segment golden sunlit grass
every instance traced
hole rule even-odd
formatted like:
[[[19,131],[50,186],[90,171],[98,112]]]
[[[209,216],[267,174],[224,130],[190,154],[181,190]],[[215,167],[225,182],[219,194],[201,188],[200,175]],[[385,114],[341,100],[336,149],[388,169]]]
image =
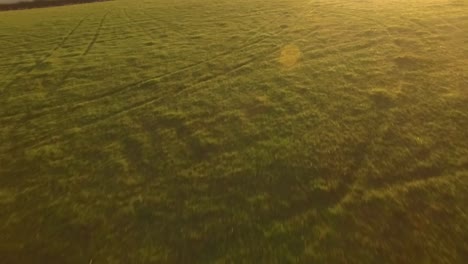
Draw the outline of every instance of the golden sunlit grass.
[[[156,0],[143,1],[117,0],[108,2],[0,13],[0,263],[11,263],[435,263],[467,263],[468,217],[464,210],[468,199],[468,5],[466,1],[409,0],[332,1],[300,0],[242,1]]]

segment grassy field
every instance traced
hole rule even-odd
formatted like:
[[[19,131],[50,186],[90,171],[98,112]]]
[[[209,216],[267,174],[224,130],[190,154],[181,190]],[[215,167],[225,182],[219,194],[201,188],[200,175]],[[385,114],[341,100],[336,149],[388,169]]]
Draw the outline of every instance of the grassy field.
[[[108,2],[18,11],[0,12],[0,258],[2,263],[380,263],[468,263],[468,0],[268,0],[117,0]]]

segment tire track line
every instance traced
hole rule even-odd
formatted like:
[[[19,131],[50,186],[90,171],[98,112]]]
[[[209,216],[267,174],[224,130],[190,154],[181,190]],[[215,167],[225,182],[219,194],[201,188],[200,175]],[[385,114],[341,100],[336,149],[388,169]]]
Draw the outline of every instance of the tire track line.
[[[217,75],[202,79],[199,81],[175,93],[171,90],[167,90],[161,94],[133,104],[120,110],[106,116],[98,119],[83,126],[80,128],[93,125],[99,122],[104,121],[115,116],[127,113],[151,104],[165,99],[169,96],[176,97],[185,92],[201,85],[202,84],[210,82],[226,76],[248,65],[253,62],[261,56],[257,56],[235,65],[228,71],[222,74]]]
[[[218,54],[213,56],[206,60],[199,61],[188,65],[175,70],[171,72],[168,72],[154,76],[144,80],[139,81],[126,85],[119,89],[109,91],[100,95],[78,103],[79,104],[83,104],[102,99],[119,93],[124,92],[134,87],[137,87],[153,81],[181,73],[196,67],[216,60],[220,58],[226,57],[235,53],[236,52],[243,50],[266,40],[263,38],[252,41],[250,41],[259,35],[257,34],[248,38],[241,46],[233,48],[227,51]],[[260,33],[260,27],[258,31]]]
[[[221,53],[210,58],[178,69],[174,71],[166,73],[144,80],[127,85],[116,91],[111,91],[85,101],[83,101],[75,105],[71,110],[75,109],[84,105],[85,104],[100,100],[116,94],[124,92],[134,87],[137,87],[147,83],[155,81],[159,79],[181,73],[187,71],[187,70],[230,55],[264,41],[269,38],[265,37],[250,41],[262,33],[260,28],[265,28],[266,25],[259,27],[257,33],[246,40],[243,45],[240,46]],[[142,101],[134,103],[115,112],[100,117],[82,125],[79,127],[86,128],[113,117],[145,106],[166,98],[171,95],[174,95],[174,90],[166,91],[157,95]],[[210,77],[207,79],[203,79],[196,83],[191,85],[189,89],[199,85],[219,78],[237,70],[249,64],[260,57],[265,57],[264,51],[261,56],[255,56],[230,68],[228,73],[227,73]],[[63,134],[50,138],[50,134],[42,136],[36,139],[32,147],[49,143],[49,142],[58,140],[63,141],[65,136],[75,133],[72,129],[66,129]],[[60,108],[68,104],[62,104],[62,105],[49,108],[48,110]],[[34,113],[35,117],[33,119],[40,117],[45,113]],[[23,143],[14,147],[18,147],[28,145],[26,141]],[[278,48],[276,47],[267,49],[269,51]],[[178,95],[183,91],[175,91]],[[31,117],[24,121],[27,122],[31,120]]]
[[[267,25],[263,25],[258,28],[257,33],[253,35],[246,40],[243,45],[218,54],[206,60],[200,61],[180,68],[174,71],[161,74],[154,76],[144,80],[134,82],[126,85],[120,88],[103,93],[97,96],[90,97],[82,101],[75,104],[71,109],[72,110],[83,105],[104,99],[110,96],[125,92],[134,88],[138,88],[143,85],[150,82],[182,73],[186,71],[207,63],[214,61],[220,58],[223,58],[259,43],[265,41],[265,38],[261,38],[253,41],[250,41],[259,35]],[[66,105],[70,103],[63,103],[65,104],[55,105],[51,107],[41,108],[46,111],[44,111],[34,114],[33,118],[27,120],[33,120],[56,109],[59,109]],[[0,116],[0,119],[7,119],[19,116],[25,113],[16,113],[14,114]]]
[[[76,66],[76,61],[65,73],[61,79],[57,86],[60,87],[64,86],[63,85],[74,70]],[[88,45],[86,51],[82,53],[79,57],[80,58],[82,58],[87,55],[87,54],[91,48],[94,44],[98,37],[96,34],[95,34],[92,40]],[[100,23],[98,30],[99,32],[101,28],[105,18],[110,11],[108,11],[104,16]]]
[[[174,93],[174,90],[168,90],[160,92],[156,95],[142,101],[136,102],[119,110],[113,112],[97,118],[86,123],[80,126],[80,129],[88,129],[111,118],[128,113],[141,108],[155,103],[161,101],[163,101],[170,96],[179,96],[182,92],[190,90],[205,83],[218,79],[234,72],[248,65],[254,61],[264,56],[268,56],[273,48],[265,50],[261,55],[255,56],[235,65],[233,65],[229,71],[223,74],[216,75],[211,77],[207,79],[203,79],[178,92]],[[63,133],[52,138],[48,135],[44,135],[37,139],[36,137],[35,144],[28,146],[31,147],[35,147],[40,146],[54,142],[63,141],[67,136],[72,135],[77,132],[72,129],[65,129]]]
[[[56,46],[47,54],[43,57],[37,62],[31,68],[25,72],[25,74],[29,74],[30,73],[39,67],[44,64],[44,62],[48,59],[59,49],[60,49],[75,32],[81,25],[90,15],[83,17],[65,36],[60,43]],[[4,87],[2,91],[7,89],[11,87],[19,78],[20,77],[16,76]],[[18,71],[14,74],[16,75],[21,72],[19,71]]]
[[[363,12],[358,10],[353,10],[348,8],[348,11],[351,11],[351,12],[345,12],[333,10],[327,10],[322,13],[329,14],[335,14],[358,18],[364,20],[366,20],[382,28],[388,36],[392,39],[393,39],[393,35],[388,29],[387,25],[386,25],[377,19],[367,17],[363,15],[359,15],[354,13],[351,13],[353,11],[356,12]],[[318,6],[314,6],[314,10],[309,11],[308,13],[310,13],[315,10],[316,11],[318,11],[317,8],[325,7],[326,8],[336,8],[336,3],[332,3],[327,5],[322,2],[318,2],[317,4],[321,4]],[[308,3],[311,5],[314,3]]]
[[[111,118],[122,115],[155,103],[158,102],[163,101],[170,96],[180,96],[184,92],[186,92],[205,83],[224,77],[242,68],[263,57],[271,55],[271,51],[278,47],[273,47],[275,48],[270,48],[264,51],[262,54],[254,56],[242,62],[232,66],[230,70],[225,73],[213,76],[209,78],[200,80],[197,82],[185,88],[180,91],[168,90],[161,92],[156,95],[149,98],[132,104],[121,109],[97,118],[86,123],[80,126],[80,130],[83,129],[88,129]],[[36,143],[29,147],[35,147],[50,143],[52,141],[56,142],[59,141],[63,141],[67,136],[72,135],[77,132],[72,129],[66,129],[63,134],[59,135],[53,139],[46,135],[42,136],[40,139],[36,139]]]
[[[134,19],[131,18],[128,14],[126,9],[123,9],[123,12],[128,22],[139,29],[143,32],[144,32],[146,36],[150,38],[152,40],[156,40],[153,35],[149,32],[148,31],[145,27],[143,27],[137,23],[136,23]]]
[[[62,47],[65,43],[70,37],[81,25],[90,15],[88,15],[79,21],[77,25],[71,30],[61,42],[54,50],[54,51]]]
[[[59,90],[62,86],[63,86],[68,78],[72,73],[75,69],[77,65],[77,62],[75,62],[65,73],[60,80],[60,81],[57,86]],[[87,52],[83,52],[79,57],[78,59],[80,59],[86,56],[87,54]],[[88,44],[87,51],[89,52],[88,48],[91,46],[89,46],[94,40],[94,42],[98,39],[93,37],[93,40]],[[99,31],[101,28],[105,17],[103,17],[103,20],[101,20]],[[103,16],[107,16],[108,12],[109,13],[111,12],[109,11]]]
[[[458,26],[455,24],[451,22],[450,22],[446,19],[442,17],[439,18],[439,19],[444,22],[444,23],[450,27],[451,27],[459,31],[463,32],[463,29]]]
[[[261,57],[269,56],[266,51],[259,55],[255,56],[235,65],[232,66],[227,73],[210,77],[207,79],[202,79],[186,88],[178,91],[170,90],[165,91],[142,101],[136,102],[119,110],[94,119],[84,124],[80,125],[80,129],[88,129],[102,122],[114,117],[130,112],[166,99],[170,96],[178,96],[182,93],[200,85],[220,78],[240,69]],[[258,39],[249,43],[252,38],[254,38],[259,34],[256,34],[246,40],[244,45],[219,54],[209,59],[192,64],[172,72],[162,74],[158,76],[144,80],[128,85],[117,91],[112,91],[102,96],[83,102],[77,104],[69,110],[73,110],[86,104],[126,91],[134,87],[138,87],[144,84],[152,82],[162,78],[170,76],[184,72],[189,69],[202,65],[215,60],[221,57],[229,56],[237,51],[250,47],[258,43],[265,41],[265,38]],[[28,144],[28,142],[11,147],[16,148],[24,146],[33,147],[43,146],[52,142],[63,142],[67,137],[76,133],[73,129],[65,129],[61,134],[51,137],[50,133],[39,137],[35,139],[33,144]],[[276,47],[267,49],[270,55],[272,50],[273,50],[279,47],[275,46]],[[42,113],[35,117],[41,117]],[[60,107],[68,104],[62,104]],[[29,119],[24,122],[27,122],[32,119]]]
[[[197,62],[180,68],[174,71],[165,73],[143,80],[128,84],[120,88],[111,90],[96,96],[90,97],[82,101],[75,104],[71,109],[72,110],[76,109],[76,108],[86,104],[105,99],[105,98],[125,92],[133,88],[137,88],[145,84],[164,78],[179,74],[196,67],[216,60],[220,58],[228,56],[233,53],[244,49],[261,42],[265,39],[258,39],[242,46],[219,54],[212,57],[207,60]],[[51,107],[45,108],[45,111],[35,114],[36,117],[40,117],[42,115],[69,104],[70,103],[65,103],[60,105],[55,105]],[[6,119],[16,117],[25,114],[23,113],[16,113],[14,114],[1,116],[0,119]]]
[[[110,12],[109,10],[102,18],[98,27],[93,38],[90,43],[89,43],[87,48],[85,51],[82,55],[82,56],[86,56],[90,51],[93,47],[98,38],[99,38],[100,32],[107,16]]]
[[[390,196],[396,192],[398,193],[412,190],[414,188],[420,187],[421,185],[428,186],[433,186],[439,184],[443,184],[449,181],[463,181],[466,177],[467,174],[464,172],[463,168],[457,167],[446,173],[434,176],[413,180],[408,180],[382,187],[371,188],[367,187],[366,191],[357,193],[351,193],[339,202],[333,207],[330,208],[331,213],[332,212],[348,206],[354,203],[358,203],[362,201],[363,197],[367,199],[374,198],[378,195]],[[360,198],[357,200],[355,199]]]
[[[163,19],[157,18],[147,12],[143,10],[142,9],[142,13],[147,17],[151,19],[150,20],[154,21],[158,21],[162,24],[169,26],[167,29],[172,32],[173,32],[178,35],[185,38],[185,34],[179,32],[182,26],[179,25],[169,21]]]

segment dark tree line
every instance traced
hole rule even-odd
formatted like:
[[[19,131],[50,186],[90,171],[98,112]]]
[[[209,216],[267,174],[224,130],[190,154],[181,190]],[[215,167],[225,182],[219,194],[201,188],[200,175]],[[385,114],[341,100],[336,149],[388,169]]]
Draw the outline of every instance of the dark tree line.
[[[110,0],[35,0],[31,2],[22,2],[10,4],[0,4],[0,11],[13,10],[23,9],[36,8],[44,7],[59,6],[73,4],[88,3],[93,2],[108,1]]]

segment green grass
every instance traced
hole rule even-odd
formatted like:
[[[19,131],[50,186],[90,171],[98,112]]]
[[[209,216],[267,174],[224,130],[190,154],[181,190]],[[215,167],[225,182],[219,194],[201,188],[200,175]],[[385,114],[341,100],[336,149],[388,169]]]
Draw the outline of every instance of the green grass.
[[[345,0],[322,1],[312,0],[220,0],[142,1],[119,0],[108,2],[0,13],[0,257],[3,263],[400,263],[468,263],[468,2],[461,0],[373,0],[369,1]]]

